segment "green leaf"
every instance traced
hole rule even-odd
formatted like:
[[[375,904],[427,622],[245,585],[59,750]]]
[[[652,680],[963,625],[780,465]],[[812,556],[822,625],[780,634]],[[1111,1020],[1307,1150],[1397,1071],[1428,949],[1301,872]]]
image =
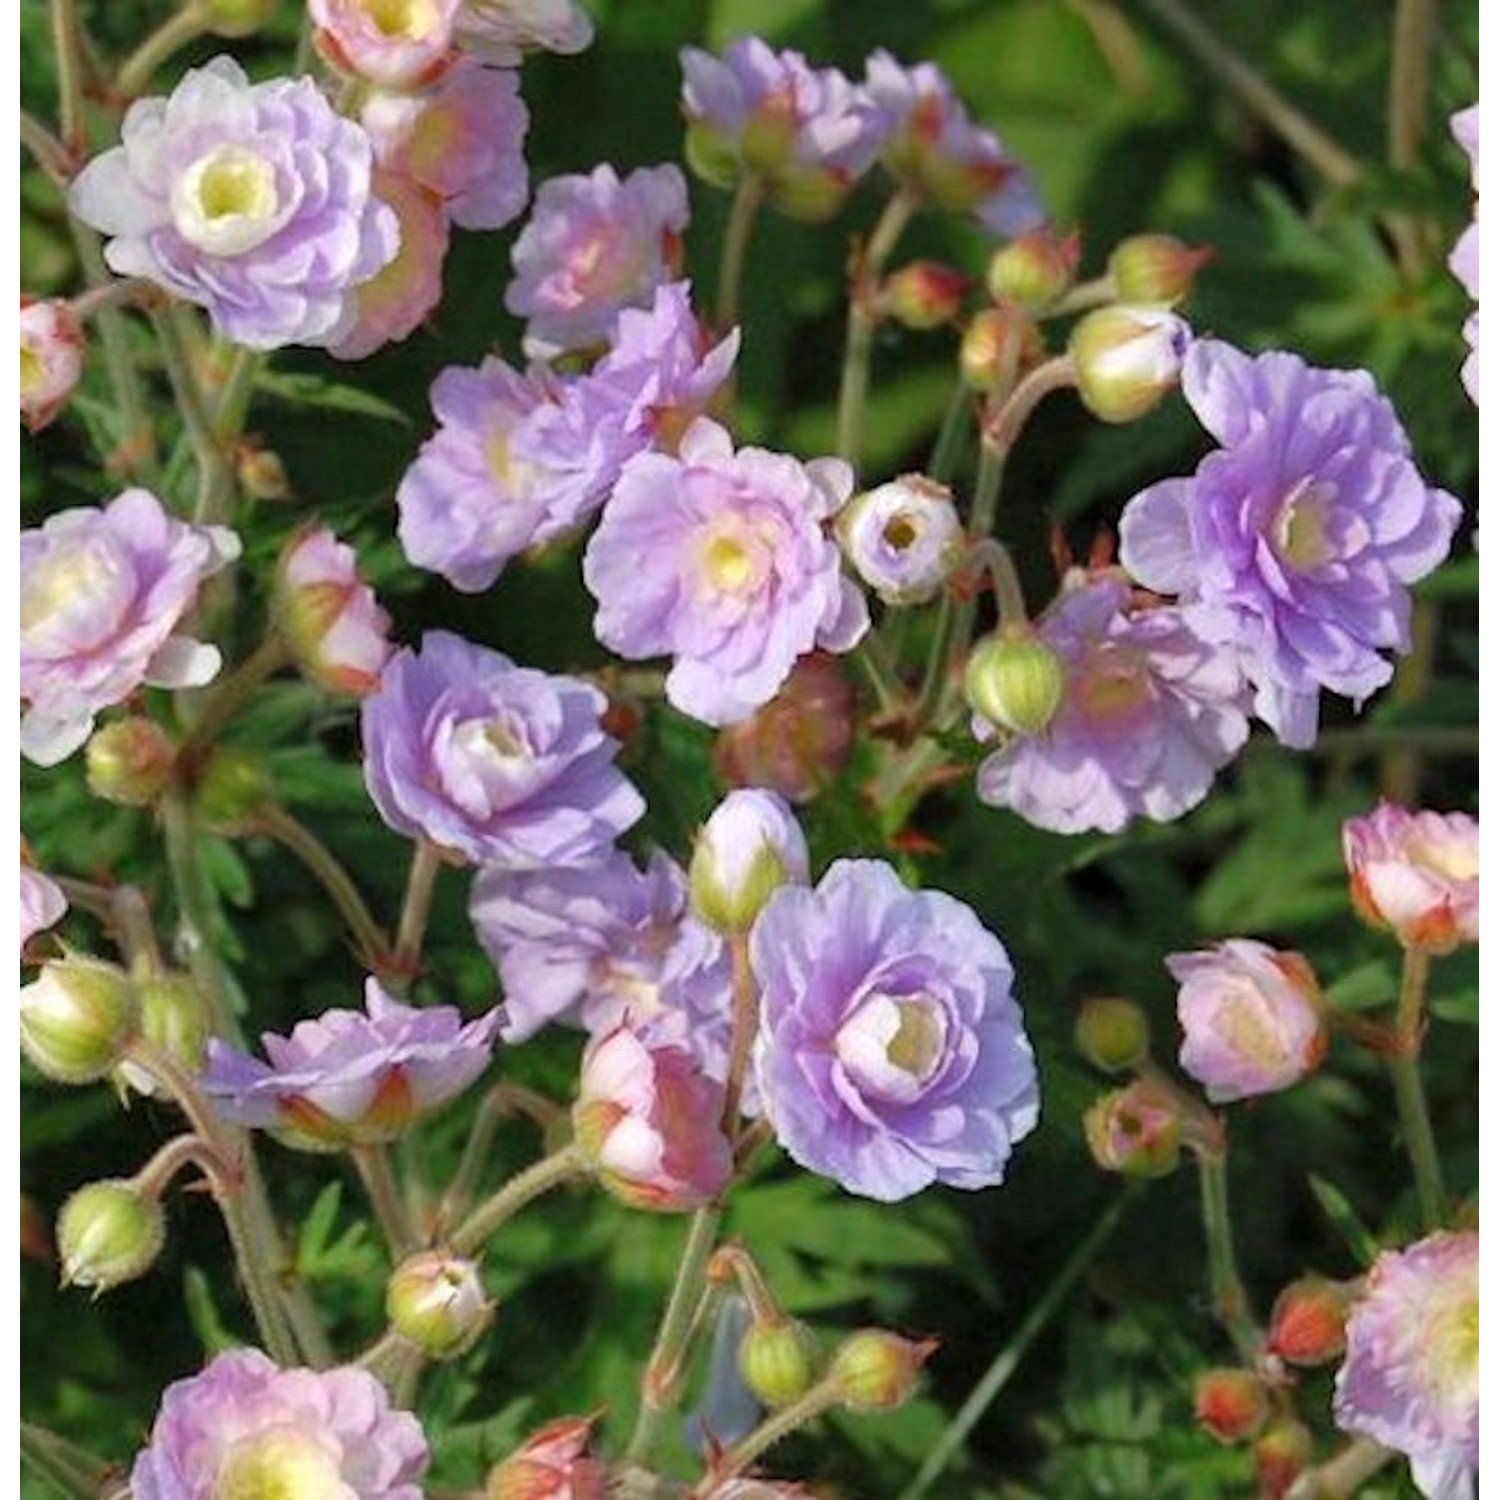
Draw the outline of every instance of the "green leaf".
[[[1317,1174],[1311,1174],[1308,1179],[1309,1185],[1333,1227],[1344,1241],[1357,1263],[1364,1267],[1370,1265],[1380,1252],[1381,1246],[1356,1213],[1346,1196],[1337,1187]]]
[[[317,374],[277,371],[260,373],[256,382],[256,392],[301,408],[313,408],[372,418],[409,427],[413,425],[412,418],[395,405],[365,389],[347,385]]]

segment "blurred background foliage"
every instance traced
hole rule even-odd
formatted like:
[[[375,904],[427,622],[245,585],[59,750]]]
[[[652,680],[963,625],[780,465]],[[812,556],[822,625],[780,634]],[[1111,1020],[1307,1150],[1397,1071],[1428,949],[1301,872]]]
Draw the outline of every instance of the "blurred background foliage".
[[[1429,479],[1474,498],[1477,420],[1457,381],[1465,298],[1443,262],[1471,212],[1467,165],[1445,122],[1477,95],[1477,3],[1440,5],[1426,133],[1413,171],[1383,169],[1390,6],[1385,0],[1196,0],[1189,8],[1367,167],[1354,184],[1331,189],[1164,28],[1151,0],[593,0],[598,41],[580,58],[535,58],[524,69],[533,180],[608,160],[623,168],[681,158],[676,49],[755,33],[858,75],[871,48],[936,61],[1035,174],[1058,224],[1080,229],[1089,276],[1122,236],[1150,228],[1216,247],[1187,314],[1196,327],[1250,348],[1290,347],[1316,363],[1369,366],[1402,412]],[[1088,993],[1125,993],[1149,1007],[1162,1058],[1176,1052],[1166,953],[1236,934],[1304,950],[1340,1005],[1382,1005],[1395,996],[1395,949],[1351,917],[1340,855],[1339,824],[1386,788],[1444,810],[1475,807],[1477,565],[1464,527],[1451,563],[1425,586],[1419,657],[1358,721],[1334,708],[1319,752],[1297,757],[1259,736],[1195,816],[1113,838],[1050,836],[976,802],[968,778],[928,797],[897,851],[852,773],[806,810],[816,857],[877,853],[971,903],[1009,946],[1043,1077],[1043,1124],[1019,1151],[1004,1189],[973,1195],[937,1190],[888,1210],[771,1160],[735,1200],[730,1226],[761,1259],[788,1308],[829,1332],[873,1321],[942,1338],[924,1395],[894,1415],[835,1420],[779,1447],[773,1467],[858,1496],[893,1496],[1073,1247],[1121,1190],[1086,1155],[1079,1116],[1105,1084],[1071,1049],[1073,1015]],[[406,567],[394,542],[393,486],[431,424],[425,393],[438,369],[498,350],[518,360],[518,329],[501,308],[511,232],[454,236],[443,306],[417,335],[357,366],[298,351],[279,356],[251,408],[250,430],[284,461],[295,499],[243,507],[247,580],[223,629],[231,657],[255,644],[271,558],[311,512],[355,542],[405,641],[439,624],[551,670],[599,667],[574,548],[508,569],[495,590],[470,598]],[[1251,1492],[1248,1453],[1220,1449],[1192,1426],[1192,1374],[1232,1355],[1207,1306],[1196,1190],[1186,1171],[1143,1192],[937,1492],[981,1497],[1096,1496],[1158,1500]],[[505,1229],[487,1265],[501,1318],[471,1357],[433,1373],[422,1397],[440,1487],[463,1486],[543,1419],[603,1408],[607,1437],[622,1440],[684,1228],[582,1192],[558,1194]],[[147,1279],[96,1302],[57,1287],[55,1266],[28,1258],[23,1275],[23,1413],[123,1461],[138,1447],[163,1385],[249,1330],[209,1200],[175,1195],[168,1251]],[[1295,1274],[1357,1272],[1349,1224],[1397,1242],[1416,1221],[1384,1074],[1369,1055],[1338,1042],[1324,1071],[1295,1091],[1232,1110],[1231,1186],[1246,1276],[1261,1308]],[[867,185],[839,220],[818,228],[764,216],[753,239],[736,434],[811,456],[831,447],[849,246],[880,210],[880,189]],[[1190,469],[1205,443],[1181,401],[1127,428],[1092,423],[1070,398],[1053,398],[1028,431],[1009,471],[1000,524],[1038,608],[1053,590],[1052,528],[1081,556],[1143,482]],[[265,841],[211,841],[206,853],[251,1033],[356,1000],[360,976],[334,915],[299,866]],[[231,733],[269,753],[281,797],[349,864],[381,915],[398,907],[408,850],[376,820],[362,789],[351,709],[284,680]],[[303,1159],[267,1142],[263,1157],[299,1259],[351,1356],[379,1331],[383,1252],[363,1227],[358,1185],[334,1158]],[[175,1123],[151,1104],[47,1086],[23,1077],[22,1184],[45,1221],[82,1180],[132,1171]],[[141,882],[170,913],[159,841],[147,816],[89,800],[76,756],[67,767],[23,774],[23,825],[44,868]],[[866,472],[872,480],[923,466],[953,384],[955,336],[889,332],[877,346]],[[1476,1182],[1476,965],[1460,956],[1438,962],[1428,1081],[1452,1189]],[[691,830],[717,798],[707,731],[655,706],[642,709],[624,759],[653,808],[637,837],[685,855]],[[22,448],[22,523],[118,489],[91,449],[106,391],[93,369],[71,416]],[[497,999],[496,979],[469,930],[463,875],[443,875],[419,995],[477,1009]],[[22,279],[31,294],[74,289],[79,273],[57,193],[27,162],[22,174]],[[966,222],[922,216],[896,258],[935,257],[979,276],[989,247]],[[565,1100],[579,1040],[561,1033],[502,1055],[501,1071]],[[103,52],[121,56],[168,12],[158,0],[92,0],[83,16]],[[45,4],[21,0],[23,97],[38,115],[54,115]],[[695,182],[687,266],[708,302],[728,200]],[[410,1143],[411,1166],[441,1184],[466,1136],[463,1105]],[[265,35],[233,45],[253,73],[286,69],[302,12],[289,0]],[[1428,254],[1413,275],[1398,273],[1380,219],[1395,210],[1429,220]],[[496,1183],[539,1150],[533,1126],[503,1129],[491,1169]],[[1307,1418],[1326,1433],[1327,1378],[1302,1382]],[[101,941],[85,916],[63,930],[84,948]],[[1313,1178],[1337,1185],[1338,1213],[1320,1205]],[[1393,1474],[1366,1493],[1406,1494]]]

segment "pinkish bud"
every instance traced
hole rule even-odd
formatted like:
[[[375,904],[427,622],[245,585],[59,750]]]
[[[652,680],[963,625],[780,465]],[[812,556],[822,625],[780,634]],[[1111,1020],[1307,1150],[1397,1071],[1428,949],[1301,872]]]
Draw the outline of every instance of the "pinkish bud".
[[[650,1046],[623,1026],[593,1041],[584,1054],[579,1098],[572,1111],[577,1143],[607,1191],[631,1206],[665,1213],[693,1210],[710,1202],[728,1182],[733,1167],[729,1145],[720,1127],[724,1104],[724,1087],[704,1075],[689,1050],[673,1045]]]
[[[695,916],[721,934],[747,934],[771,895],[785,883],[808,884],[809,860],[805,837],[788,804],[775,792],[748,788],[729,792],[698,832],[689,869],[689,892]]]
[[[90,792],[104,800],[130,807],[154,806],[172,779],[177,746],[157,722],[137,714],[105,724],[92,735],[86,745],[86,778]]]
[[[1143,234],[1128,238],[1120,243],[1111,255],[1108,267],[1116,297],[1125,303],[1176,305],[1191,293],[1198,270],[1215,256],[1213,247],[1191,247],[1167,234]]]
[[[1239,1368],[1219,1368],[1203,1372],[1198,1378],[1195,1389],[1195,1413],[1200,1424],[1218,1441],[1225,1444],[1244,1442],[1255,1436],[1264,1425],[1269,1414],[1269,1405],[1263,1384],[1251,1371]]]
[[[1138,1066],[1148,1057],[1150,1046],[1150,1026],[1144,1010],[1135,1002],[1119,997],[1092,997],[1084,1002],[1075,1025],[1075,1042],[1080,1052],[1091,1064],[1105,1072],[1125,1072]]]
[[[236,456],[236,475],[240,488],[250,498],[263,501],[284,501],[293,497],[284,463],[275,452],[246,442]]]
[[[1254,940],[1230,939],[1206,951],[1169,955],[1165,966],[1179,982],[1178,1015],[1185,1035],[1179,1062],[1204,1087],[1211,1102],[1223,1103],[1289,1088],[1319,1064],[1326,1050],[1327,1036],[1319,986],[1306,960],[1296,953],[1280,952]]]
[[[1261,1500],[1285,1500],[1295,1482],[1312,1462],[1314,1451],[1313,1438],[1307,1427],[1294,1419],[1280,1419],[1273,1423],[1255,1442],[1253,1453]]]
[[[388,88],[420,88],[432,82],[453,58],[453,29],[462,0],[308,0],[309,15],[316,30],[313,37],[320,53],[336,70]]]
[[[1178,385],[1182,363],[1191,339],[1191,330],[1183,320],[1165,309],[1146,306],[1111,305],[1088,313],[1074,326],[1068,348],[1076,369],[1079,393],[1084,405],[1104,422],[1119,423],[1134,421],[1156,407],[1164,395]]]
[[[379,686],[380,673],[392,651],[387,634],[391,621],[359,574],[355,552],[326,529],[300,531],[284,551],[277,568],[273,606],[277,623],[302,672],[327,691],[357,694],[369,693]]]
[[[411,1255],[395,1268],[386,1286],[386,1314],[395,1330],[434,1359],[452,1358],[470,1348],[494,1319],[495,1307],[486,1295],[476,1262],[436,1248]]]
[[[1182,1122],[1178,1108],[1166,1094],[1146,1081],[1140,1081],[1101,1096],[1085,1114],[1083,1122],[1086,1140],[1099,1167],[1131,1177],[1150,1178],[1168,1175],[1179,1165],[1182,1143]]]
[[[566,1418],[555,1421],[537,1431],[518,1449],[490,1471],[485,1484],[485,1500],[605,1500],[608,1474],[605,1466],[587,1453],[592,1424],[590,1419]]]
[[[49,424],[69,398],[82,373],[85,342],[83,329],[69,302],[60,299],[36,300],[22,296],[20,303],[20,412],[30,431],[38,432]]]
[[[843,668],[835,657],[820,652],[801,657],[777,696],[750,717],[722,730],[714,743],[713,762],[720,780],[732,786],[760,786],[776,791],[794,804],[808,803],[836,778],[849,759],[853,744],[855,695]]]
[[[1414,812],[1383,802],[1370,815],[1348,819],[1344,826],[1344,849],[1355,910],[1370,924],[1393,931],[1403,946],[1435,954],[1449,953],[1461,944],[1478,942],[1479,915],[1479,829],[1477,820],[1463,813]]]
[[[1017,304],[1009,303],[982,309],[971,318],[964,332],[959,351],[960,372],[965,382],[977,392],[992,392],[1013,385],[1020,372],[1037,357],[1041,349],[1040,335],[1034,322]]]
[[[1341,1355],[1345,1347],[1345,1325],[1353,1297],[1349,1288],[1320,1276],[1307,1276],[1291,1283],[1279,1294],[1273,1309],[1266,1341],[1266,1350],[1293,1365],[1312,1366],[1324,1364]]]
[[[911,474],[852,497],[836,517],[835,529],[842,551],[856,573],[886,604],[901,606],[927,603],[940,592],[963,553],[965,534],[949,489],[918,474]]]
[[[870,1328],[852,1334],[833,1352],[825,1378],[835,1385],[844,1404],[853,1411],[866,1412],[895,1408],[909,1399],[915,1391],[922,1368],[937,1346],[936,1340],[911,1341],[884,1329]]]
[[[1081,258],[1081,242],[1076,232],[1063,235],[1045,226],[1028,232],[998,249],[991,258],[986,275],[988,289],[996,301],[1012,301],[1031,311],[1039,311],[1051,305],[1072,285]]]
[[[919,331],[932,330],[951,323],[957,318],[970,283],[969,279],[951,268],[934,261],[917,261],[904,266],[886,279],[880,293],[880,307],[885,314],[905,327]]]

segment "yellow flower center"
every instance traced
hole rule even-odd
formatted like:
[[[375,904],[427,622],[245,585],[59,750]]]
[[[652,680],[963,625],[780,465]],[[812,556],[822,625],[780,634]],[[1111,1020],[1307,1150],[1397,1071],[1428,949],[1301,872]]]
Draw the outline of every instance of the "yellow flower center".
[[[943,1046],[943,1030],[930,1005],[919,1001],[897,1001],[896,1006],[899,1018],[897,1031],[887,1045],[886,1053],[889,1063],[919,1079],[926,1078],[938,1060]]]
[[[1281,1037],[1267,1020],[1253,993],[1229,999],[1220,1014],[1218,1029],[1235,1054],[1250,1062],[1266,1068],[1278,1066],[1286,1061],[1286,1049]]]
[[[1470,842],[1459,840],[1441,843],[1418,839],[1409,844],[1406,852],[1412,863],[1418,867],[1432,872],[1442,879],[1457,882],[1477,879],[1479,874],[1478,846]]]
[[[211,1493],[211,1500],[315,1500],[340,1500],[351,1493],[342,1480],[338,1461],[314,1438],[291,1427],[279,1427],[244,1438],[232,1445],[224,1457]]]
[[[107,550],[90,546],[59,548],[27,571],[22,584],[20,610],[21,628],[30,632],[54,619],[66,619],[71,613],[82,613],[114,595],[118,588],[115,558]]]
[[[919,527],[910,517],[898,514],[889,519],[883,529],[882,536],[887,545],[897,552],[905,552],[919,537]]]
[[[1454,1289],[1458,1294],[1442,1298],[1429,1312],[1425,1337],[1429,1374],[1438,1404],[1444,1409],[1453,1410],[1478,1401],[1479,1375],[1479,1309],[1477,1289],[1471,1284]]]
[[[20,347],[20,390],[23,397],[30,397],[43,387],[46,377],[46,363],[35,348],[23,342]]]
[[[1277,553],[1285,563],[1299,570],[1314,569],[1328,560],[1332,550],[1327,534],[1327,508],[1335,493],[1331,485],[1306,479],[1296,486],[1282,503],[1274,529],[1274,541]]]
[[[498,487],[511,496],[524,496],[532,485],[536,472],[534,466],[515,457],[511,449],[508,431],[498,430],[490,435],[485,445],[485,456],[488,468]]]
[[[264,157],[238,146],[222,146],[206,154],[191,165],[173,187],[171,202],[174,225],[182,236],[203,251],[213,255],[235,256],[258,246],[278,228],[279,205],[275,169]]]
[[[718,592],[743,593],[754,581],[758,571],[756,561],[746,546],[734,536],[718,535],[709,542],[703,553],[703,567],[709,581]]]
[[[365,10],[376,29],[385,37],[407,40],[421,40],[430,34],[439,22],[437,7],[429,0],[366,0]]]

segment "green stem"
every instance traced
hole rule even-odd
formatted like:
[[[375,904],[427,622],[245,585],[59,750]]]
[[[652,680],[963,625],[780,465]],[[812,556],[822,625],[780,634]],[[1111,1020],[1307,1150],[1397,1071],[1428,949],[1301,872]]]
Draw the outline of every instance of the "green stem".
[[[479,1102],[458,1169],[451,1179],[437,1208],[436,1221],[439,1226],[449,1225],[466,1213],[472,1202],[501,1122],[512,1113],[524,1113],[546,1131],[564,1112],[554,1102],[520,1084],[504,1081],[493,1086]]]
[[[572,1178],[587,1175],[588,1168],[578,1147],[571,1143],[519,1173],[475,1209],[450,1237],[451,1248],[459,1255],[471,1255],[477,1252],[498,1229],[531,1201]]]
[[[260,352],[240,346],[234,346],[227,372],[213,397],[213,428],[222,443],[238,437],[243,428],[256,380],[267,356]]]
[[[361,962],[373,973],[382,968],[389,958],[390,943],[345,867],[311,831],[282,806],[270,802],[257,813],[256,821],[260,830],[284,844],[318,880],[337,908],[355,941]]]
[[[209,751],[222,730],[230,724],[259,686],[292,660],[283,638],[272,630],[251,654],[238,663],[232,670],[218,679],[206,696],[178,753],[179,760],[186,763]]]
[[[1437,8],[1436,0],[1396,0],[1388,97],[1388,160],[1396,171],[1408,171],[1417,165],[1422,137],[1425,132],[1432,47]]]
[[[899,680],[889,661],[887,644],[879,636],[871,632],[850,653],[868,680],[882,714],[893,714],[900,703],[901,687]],[[898,617],[905,612],[892,610],[892,614]]]
[[[207,32],[205,9],[189,1],[181,10],[169,17],[147,36],[121,66],[116,81],[117,91],[128,99],[139,95],[151,81],[159,66],[182,48]]]
[[[635,1428],[624,1456],[627,1463],[643,1461],[653,1445],[664,1418],[676,1400],[678,1379],[705,1281],[707,1265],[716,1240],[723,1213],[722,1205],[715,1203],[700,1208],[694,1214],[662,1320],[642,1380],[641,1403]]]
[[[963,449],[974,407],[974,396],[967,384],[961,379],[956,383],[945,410],[941,426],[928,463],[927,475],[937,483],[948,484],[954,472]]]
[[[763,178],[755,174],[750,174],[741,179],[734,196],[722,247],[716,311],[716,325],[721,335],[729,333],[738,323],[743,278],[748,256],[749,244],[758,212],[765,199],[766,186]]]
[[[1243,1359],[1251,1366],[1258,1358],[1261,1341],[1250,1313],[1248,1299],[1237,1267],[1228,1194],[1227,1153],[1200,1151],[1198,1155],[1202,1215],[1208,1253],[1210,1290],[1214,1312],[1229,1333]]]
[[[877,320],[873,308],[879,275],[917,206],[917,199],[903,187],[890,198],[868,241],[861,262],[854,275],[850,291],[845,350],[838,401],[836,453],[850,463],[858,474],[863,443],[863,427],[868,395],[872,349]]]
[[[1031,1309],[1011,1340],[1001,1349],[934,1446],[929,1451],[919,1471],[900,1496],[900,1500],[919,1500],[942,1474],[952,1458],[1016,1372],[1031,1347],[1062,1306],[1112,1234],[1132,1194],[1128,1190],[1110,1203]]]
[[[19,132],[22,145],[29,151],[37,164],[55,185],[65,190],[78,168],[78,161],[61,140],[38,119],[23,108],[19,111]]]
[[[214,898],[198,859],[197,836],[190,807],[178,793],[162,798],[160,813],[169,869],[178,909],[177,947],[204,998],[212,1034],[234,1044],[242,1044],[243,1037],[213,930]]]
[[[1333,185],[1348,186],[1363,174],[1360,162],[1298,109],[1201,20],[1184,0],[1140,0],[1143,5],[1214,75],[1245,105]]]
[[[393,1263],[398,1262],[413,1249],[417,1242],[409,1211],[394,1173],[389,1153],[383,1145],[377,1143],[353,1148],[350,1153],[390,1251]]]
[[[397,934],[395,953],[395,967],[403,974],[414,975],[417,969],[429,919],[436,880],[442,864],[436,848],[425,840],[419,840],[414,849]]]
[[[699,1500],[714,1493],[730,1479],[740,1474],[773,1445],[841,1402],[842,1392],[840,1384],[832,1380],[825,1380],[813,1386],[801,1397],[768,1417],[763,1423],[738,1443],[726,1450],[713,1465],[712,1473],[691,1491],[690,1500]]]
[[[110,1471],[114,1467],[58,1434],[38,1424],[22,1421],[20,1425],[20,1456],[26,1466],[69,1500],[99,1500]]]
[[[220,436],[214,415],[195,370],[188,339],[190,313],[186,307],[174,306],[157,315],[154,320],[163,360],[198,468],[198,487],[193,509],[193,521],[203,524],[227,519],[227,503],[234,493],[234,475],[224,438]]]
[[[741,1098],[752,1046],[759,1022],[759,990],[750,960],[748,932],[728,934],[732,963],[733,1004],[731,1041],[721,1128],[726,1139],[733,1142],[738,1131]]]
[[[59,135],[68,151],[81,158],[87,153],[81,49],[81,32],[74,0],[50,0],[50,16],[59,98]]]
[[[1426,1098],[1421,1066],[1421,1051],[1425,1017],[1425,998],[1430,965],[1430,955],[1413,947],[1405,950],[1396,1018],[1396,1049],[1387,1054],[1387,1064],[1396,1097],[1401,1134],[1411,1162],[1422,1224],[1428,1232],[1442,1227],[1446,1217],[1446,1197],[1440,1161]]]
[[[1106,274],[1075,285],[1039,314],[1042,318],[1048,319],[1065,316],[1106,304],[1116,299],[1113,276]]]

